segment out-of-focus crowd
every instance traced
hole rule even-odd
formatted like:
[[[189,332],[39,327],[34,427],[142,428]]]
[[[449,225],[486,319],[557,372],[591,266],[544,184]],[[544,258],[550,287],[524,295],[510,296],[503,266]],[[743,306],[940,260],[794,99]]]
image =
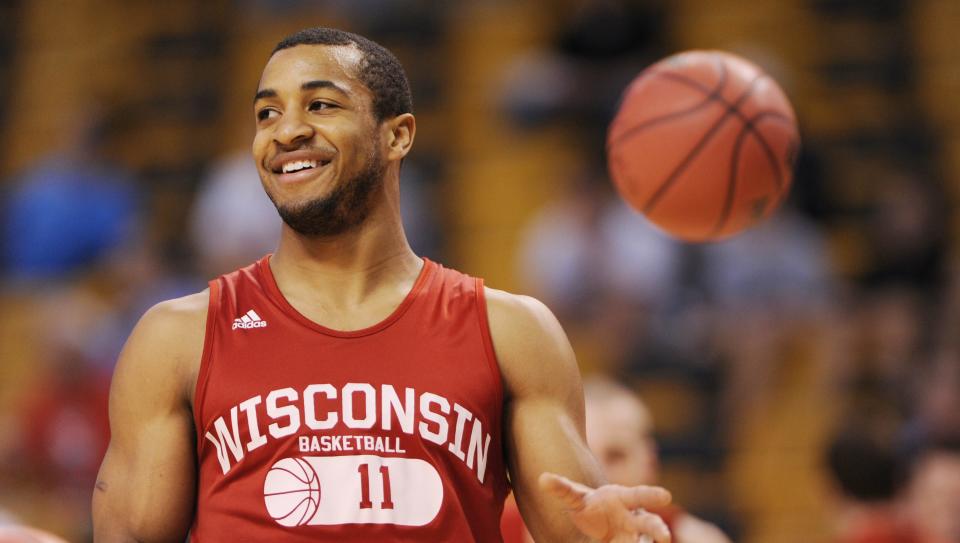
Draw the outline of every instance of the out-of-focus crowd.
[[[405,227],[416,251],[455,268],[473,250],[456,206],[497,207],[499,202],[453,198],[459,171],[456,131],[471,128],[441,121],[459,90],[446,76],[459,61],[452,52],[439,67],[433,57],[417,55],[454,42],[467,17],[509,17],[521,3],[543,26],[509,58],[497,59],[496,77],[490,84],[492,111],[505,132],[521,140],[559,131],[566,136],[552,153],[578,157],[577,163],[525,212],[516,246],[490,258],[516,256],[515,273],[504,286],[539,297],[560,317],[576,348],[584,373],[611,376],[642,396],[656,418],[662,481],[689,510],[719,525],[737,541],[960,542],[960,263],[953,212],[960,173],[946,169],[944,132],[922,114],[920,93],[896,75],[922,60],[908,39],[890,64],[845,54],[841,43],[818,71],[799,69],[788,55],[755,39],[738,49],[771,71],[795,97],[820,77],[842,94],[863,85],[863,100],[887,91],[914,114],[858,125],[853,111],[846,131],[807,125],[792,198],[767,223],[729,241],[705,245],[680,244],[657,231],[618,200],[606,177],[603,159],[604,130],[623,87],[642,67],[679,47],[698,45],[682,39],[691,8],[710,10],[706,2],[687,2],[687,10],[665,1],[491,2],[481,8],[460,2],[377,0],[330,2],[320,15],[309,1],[253,0],[223,4],[223,10],[280,19],[289,30],[305,24],[339,24],[395,47],[410,72],[417,107],[433,131],[404,166],[402,182]],[[280,224],[246,151],[238,147],[201,157],[179,187],[158,186],[156,173],[126,159],[125,151],[142,127],[130,122],[128,108],[93,100],[64,114],[59,145],[12,172],[1,186],[0,381],[0,525],[15,519],[52,530],[76,542],[90,539],[89,497],[109,435],[106,407],[111,370],[126,337],[141,314],[156,301],[202,290],[207,280],[273,250]],[[908,2],[798,1],[788,3],[816,21],[843,18],[866,28],[908,26],[915,14]],[[798,115],[802,122],[815,107],[798,99]],[[30,44],[10,43],[12,60]],[[531,190],[518,172],[516,194]],[[223,41],[244,39],[227,31]]]

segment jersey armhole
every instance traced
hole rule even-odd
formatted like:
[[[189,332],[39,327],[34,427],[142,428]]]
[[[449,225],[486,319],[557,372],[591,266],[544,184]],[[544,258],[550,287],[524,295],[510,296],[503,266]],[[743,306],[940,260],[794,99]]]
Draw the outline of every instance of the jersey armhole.
[[[211,361],[215,337],[216,321],[221,301],[221,290],[219,279],[209,281],[209,297],[205,331],[204,344],[195,387],[193,407],[194,421],[197,434],[197,447],[198,455],[203,442],[203,425],[202,408],[210,372]]]
[[[484,283],[482,278],[476,278],[475,281],[477,315],[480,328],[481,336],[486,354],[486,358],[497,393],[498,402],[502,409],[504,398],[504,389],[502,376],[499,364],[492,341],[489,324],[489,318],[486,301]]]

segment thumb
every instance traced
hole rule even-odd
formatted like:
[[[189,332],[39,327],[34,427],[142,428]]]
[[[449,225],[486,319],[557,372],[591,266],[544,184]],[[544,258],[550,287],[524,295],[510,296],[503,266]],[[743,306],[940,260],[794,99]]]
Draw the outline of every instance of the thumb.
[[[555,497],[561,501],[567,508],[577,510],[582,508],[584,499],[590,489],[583,485],[556,474],[548,472],[543,472],[539,478],[539,484],[542,490]]]

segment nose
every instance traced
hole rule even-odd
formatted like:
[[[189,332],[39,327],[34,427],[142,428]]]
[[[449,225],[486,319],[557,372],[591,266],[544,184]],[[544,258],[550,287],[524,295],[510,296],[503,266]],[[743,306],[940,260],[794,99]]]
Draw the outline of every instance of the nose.
[[[274,138],[278,145],[285,146],[293,145],[302,141],[310,139],[313,135],[313,129],[302,117],[299,113],[295,112],[289,112],[282,117],[275,133]]]

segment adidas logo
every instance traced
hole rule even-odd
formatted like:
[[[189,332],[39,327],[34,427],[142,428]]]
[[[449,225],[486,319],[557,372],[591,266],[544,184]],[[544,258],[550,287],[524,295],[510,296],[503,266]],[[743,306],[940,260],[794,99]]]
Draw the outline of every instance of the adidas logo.
[[[259,315],[252,309],[240,317],[235,319],[232,326],[233,331],[239,328],[247,329],[256,328],[262,328],[267,326],[267,321],[261,319]]]

